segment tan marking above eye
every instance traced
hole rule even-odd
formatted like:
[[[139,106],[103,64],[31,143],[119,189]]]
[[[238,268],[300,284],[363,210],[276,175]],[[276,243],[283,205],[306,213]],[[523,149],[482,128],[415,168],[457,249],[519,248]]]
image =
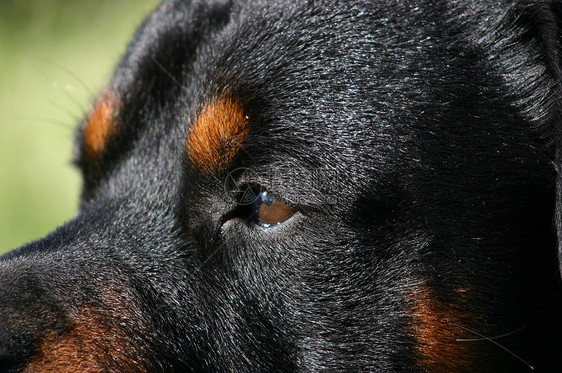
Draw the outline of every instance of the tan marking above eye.
[[[107,92],[96,102],[88,117],[83,129],[83,148],[86,154],[90,159],[97,160],[101,157],[109,142],[115,135],[117,131],[116,114],[119,102],[116,96],[112,92]]]
[[[272,204],[262,203],[259,208],[258,213],[259,214],[258,218],[261,223],[269,225],[274,225],[285,221],[297,212],[292,208],[280,202],[273,202]]]
[[[232,99],[213,99],[205,104],[198,117],[191,127],[187,139],[187,150],[188,158],[193,166],[205,173],[224,170],[231,162],[240,149],[249,131],[249,121],[240,103]]]

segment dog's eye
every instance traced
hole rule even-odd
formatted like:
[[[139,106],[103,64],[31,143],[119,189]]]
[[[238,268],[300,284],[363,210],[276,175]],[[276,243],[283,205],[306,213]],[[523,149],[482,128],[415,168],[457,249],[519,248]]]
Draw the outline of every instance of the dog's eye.
[[[262,227],[270,227],[281,223],[290,218],[295,213],[294,209],[280,202],[276,201],[266,192],[261,192],[251,205],[251,214],[254,221]]]

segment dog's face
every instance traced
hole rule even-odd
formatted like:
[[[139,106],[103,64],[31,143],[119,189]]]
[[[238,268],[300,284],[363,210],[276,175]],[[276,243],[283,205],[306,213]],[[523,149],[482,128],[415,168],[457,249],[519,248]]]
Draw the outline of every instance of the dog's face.
[[[562,302],[556,255],[556,151],[560,104],[556,4],[492,4],[472,2],[245,2],[241,4],[168,1],[147,19],[136,35],[113,78],[82,125],[77,142],[77,161],[84,174],[83,199],[76,218],[45,238],[6,255],[0,261],[0,372],[139,372],[168,371],[253,372],[276,371],[511,371],[561,368]]]

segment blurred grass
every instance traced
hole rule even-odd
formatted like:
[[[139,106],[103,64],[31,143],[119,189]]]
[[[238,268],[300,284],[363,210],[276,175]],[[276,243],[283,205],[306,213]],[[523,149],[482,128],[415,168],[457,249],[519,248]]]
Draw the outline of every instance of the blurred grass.
[[[19,0],[0,2],[0,253],[42,236],[71,218],[77,209],[80,184],[79,173],[71,166],[73,143],[76,125],[88,110],[91,101],[108,80],[135,29],[147,13],[156,6],[159,0],[74,0]]]

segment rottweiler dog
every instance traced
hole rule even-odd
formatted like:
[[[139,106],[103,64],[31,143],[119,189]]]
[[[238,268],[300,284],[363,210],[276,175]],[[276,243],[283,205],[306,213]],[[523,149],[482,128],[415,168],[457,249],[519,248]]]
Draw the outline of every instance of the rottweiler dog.
[[[471,372],[562,371],[562,293],[558,256],[561,227],[562,6],[557,1],[393,0],[195,1],[173,0],[164,2],[140,27],[111,80],[80,127],[75,158],[84,178],[80,209],[75,218],[48,236],[0,258],[0,372]]]

